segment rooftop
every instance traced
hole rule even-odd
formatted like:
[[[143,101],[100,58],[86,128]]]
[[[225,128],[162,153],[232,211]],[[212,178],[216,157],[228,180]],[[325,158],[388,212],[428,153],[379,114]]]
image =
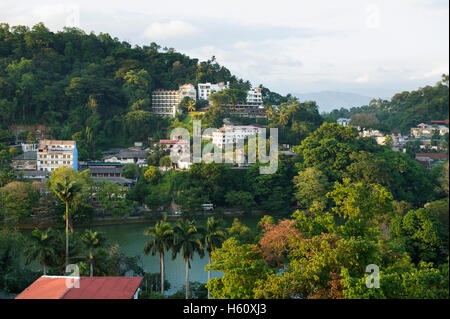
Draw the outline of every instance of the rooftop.
[[[448,155],[445,153],[416,153],[415,156],[416,158],[421,157],[427,157],[433,159],[437,159],[446,160],[448,159]]]
[[[20,294],[15,299],[131,299],[138,289],[143,279],[142,277],[79,277],[78,286],[71,287],[73,284],[72,280],[76,277],[64,276],[41,276]]]
[[[179,139],[175,140],[160,140],[159,143],[162,144],[168,145],[177,144],[188,144],[189,142],[190,141]]]
[[[28,151],[30,152],[25,152],[13,158],[13,160],[37,160],[37,151]]]

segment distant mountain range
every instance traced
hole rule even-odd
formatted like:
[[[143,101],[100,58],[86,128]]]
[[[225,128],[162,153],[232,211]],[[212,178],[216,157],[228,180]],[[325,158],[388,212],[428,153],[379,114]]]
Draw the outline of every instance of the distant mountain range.
[[[343,107],[348,109],[352,107],[356,107],[366,105],[369,103],[372,97],[357,94],[353,93],[332,91],[320,91],[322,92],[306,93],[301,94],[299,93],[294,93],[293,95],[299,98],[300,102],[307,101],[315,101],[319,107],[319,112],[328,112],[334,109],[339,109]]]

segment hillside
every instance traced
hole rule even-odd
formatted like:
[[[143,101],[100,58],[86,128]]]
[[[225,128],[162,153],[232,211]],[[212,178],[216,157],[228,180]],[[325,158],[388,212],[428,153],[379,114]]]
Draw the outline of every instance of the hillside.
[[[376,127],[386,131],[396,130],[400,130],[405,133],[411,128],[422,122],[428,122],[434,120],[443,120],[449,118],[449,76],[444,74],[441,81],[432,86],[426,86],[410,92],[406,91],[396,94],[389,100],[373,99],[367,104],[359,107],[335,109],[327,115],[335,119],[342,117],[349,118],[356,114],[366,114],[371,116],[377,122]]]
[[[170,49],[162,48],[155,43],[144,46],[134,46],[104,33],[96,34],[92,33],[88,34],[78,28],[66,28],[59,32],[52,32],[41,23],[29,28],[25,26],[11,26],[3,23],[0,27],[0,129],[7,129],[12,124],[41,124],[51,127],[50,133],[54,138],[65,139],[75,139],[84,150],[94,155],[99,148],[125,144],[138,140],[145,140],[150,137],[158,138],[161,133],[161,129],[169,126],[168,120],[158,118],[150,112],[151,91],[158,88],[165,89],[177,89],[180,84],[189,83],[230,81],[231,88],[249,89],[250,83],[232,75],[228,69],[218,64],[214,58],[203,62]]]

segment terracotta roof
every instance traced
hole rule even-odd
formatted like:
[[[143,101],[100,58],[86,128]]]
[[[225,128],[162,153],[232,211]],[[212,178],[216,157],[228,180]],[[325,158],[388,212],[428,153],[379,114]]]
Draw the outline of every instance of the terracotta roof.
[[[187,144],[190,142],[186,140],[177,139],[179,140],[159,140],[160,144],[170,144],[168,145],[175,144]]]
[[[448,159],[448,155],[445,153],[417,153],[415,154],[416,158],[421,157],[427,157],[433,159],[439,159],[446,160]]]
[[[142,281],[143,277],[80,277],[79,284],[79,288],[73,287],[68,288],[66,284],[66,280],[74,277],[60,276],[42,276],[15,298],[18,299],[132,299]]]

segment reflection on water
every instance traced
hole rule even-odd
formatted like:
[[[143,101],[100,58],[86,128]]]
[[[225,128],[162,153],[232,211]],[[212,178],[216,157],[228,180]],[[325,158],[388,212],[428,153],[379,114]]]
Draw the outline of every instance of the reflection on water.
[[[128,224],[101,226],[92,227],[93,230],[102,232],[110,244],[117,243],[122,251],[128,256],[141,256],[142,263],[145,271],[149,273],[159,273],[159,255],[145,255],[143,252],[144,244],[150,239],[143,234],[145,229],[153,225],[153,223],[139,223],[135,224]],[[172,294],[183,287],[185,283],[185,262],[180,254],[172,261],[171,251],[165,253],[165,276],[172,287],[165,293]],[[191,282],[195,281],[207,283],[207,273],[204,269],[208,262],[208,257],[205,251],[205,257],[201,258],[196,253],[193,260],[190,261],[191,265],[189,276]],[[261,217],[250,217],[239,218],[242,222],[253,230]],[[228,228],[231,225],[233,218],[224,219]],[[206,219],[197,221],[200,226],[206,225]],[[220,276],[220,273],[212,272],[211,275],[212,278]]]

